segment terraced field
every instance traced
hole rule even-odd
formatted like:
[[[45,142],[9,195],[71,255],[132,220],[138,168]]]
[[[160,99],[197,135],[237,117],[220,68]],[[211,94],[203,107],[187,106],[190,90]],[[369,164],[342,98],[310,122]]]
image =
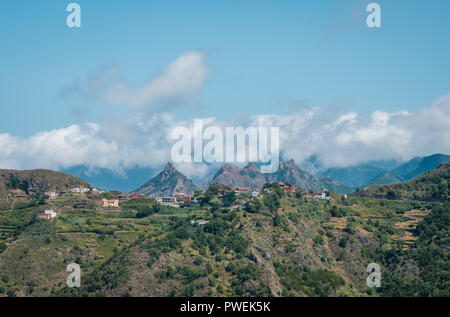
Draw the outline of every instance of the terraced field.
[[[11,236],[14,232],[15,230],[15,226],[11,225],[0,225],[0,240],[5,240]]]
[[[418,223],[427,215],[429,214],[429,210],[419,210],[414,209],[407,211],[403,216],[403,220],[399,221],[394,224],[395,228],[403,230],[403,235],[393,235],[394,239],[401,241],[405,243],[405,250],[409,248],[417,239],[417,237],[413,235],[413,231],[417,228]]]

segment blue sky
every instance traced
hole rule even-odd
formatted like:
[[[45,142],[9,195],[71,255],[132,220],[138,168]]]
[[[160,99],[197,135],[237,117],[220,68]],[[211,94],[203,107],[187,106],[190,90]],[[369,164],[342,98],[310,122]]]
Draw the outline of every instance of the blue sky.
[[[450,153],[450,40],[450,2],[445,0],[376,1],[381,5],[381,28],[368,28],[366,6],[373,1],[351,0],[294,1],[289,0],[159,1],[79,0],[82,12],[82,27],[71,29],[66,26],[66,7],[71,1],[2,0],[0,16],[0,168],[48,167],[57,168],[80,164],[114,169],[118,166],[145,165],[150,161],[157,165],[167,161],[167,154],[154,154],[154,149],[168,144],[150,143],[164,138],[162,124],[173,125],[180,121],[212,116],[222,121],[249,122],[269,114],[270,122],[284,128],[285,158],[295,158],[297,163],[315,153],[328,165],[343,165],[374,158],[407,158],[439,152]],[[193,84],[184,78],[185,87],[162,106],[137,109],[126,105],[132,98],[133,89],[164,77],[171,62],[185,63],[190,55],[189,69],[200,78]],[[106,91],[82,91],[91,78],[98,84],[99,77],[123,86],[129,99],[119,98],[122,105],[110,104],[97,97]],[[137,155],[148,138],[148,152]]]
[[[82,9],[82,29],[68,29],[65,24],[65,7],[70,1],[3,1],[0,13],[0,96],[1,111],[0,131],[20,136],[28,136],[39,131],[67,126],[80,120],[100,121],[106,109],[85,106],[82,119],[76,114],[78,100],[61,97],[61,90],[77,78],[84,78],[97,69],[112,64],[117,65],[128,80],[138,83],[154,75],[185,51],[198,50],[208,53],[206,63],[213,70],[203,88],[202,107],[198,115],[211,115],[227,118],[242,112],[252,114],[270,112],[289,113],[297,100],[312,106],[336,106],[359,112],[369,112],[379,108],[388,111],[403,109],[414,109],[431,103],[433,99],[448,92],[450,85],[450,43],[448,39],[450,27],[450,3],[446,1],[378,1],[382,9],[382,28],[370,29],[365,25],[367,1],[195,1],[78,1]]]

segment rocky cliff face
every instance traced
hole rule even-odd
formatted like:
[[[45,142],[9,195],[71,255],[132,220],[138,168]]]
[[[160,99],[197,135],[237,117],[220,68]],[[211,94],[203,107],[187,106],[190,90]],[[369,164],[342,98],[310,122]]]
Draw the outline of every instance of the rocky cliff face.
[[[304,190],[320,191],[328,185],[313,175],[299,169],[293,160],[288,160],[279,164],[278,172],[264,174],[260,173],[259,168],[253,163],[241,169],[226,165],[219,170],[211,181],[210,184],[218,183],[233,186],[241,186],[253,189],[260,189],[265,183],[269,182],[271,183],[280,181],[294,185]]]
[[[165,167],[163,171],[161,172],[148,182],[136,190],[139,194],[143,194],[149,197],[164,197],[171,196],[176,192],[183,193],[191,195],[197,190],[201,188],[191,180],[181,173],[169,162]]]
[[[249,165],[241,169],[233,167],[229,165],[225,165],[220,169],[209,183],[210,184],[218,183],[219,184],[229,185],[235,187],[239,186],[246,187],[254,189],[258,189],[262,187],[267,181],[265,175],[260,173],[259,170],[255,164],[249,164]]]

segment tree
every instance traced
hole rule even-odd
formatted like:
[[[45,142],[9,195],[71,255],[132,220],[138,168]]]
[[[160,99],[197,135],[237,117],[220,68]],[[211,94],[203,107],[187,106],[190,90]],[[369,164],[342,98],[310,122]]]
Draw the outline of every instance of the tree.
[[[226,207],[230,207],[235,201],[236,200],[235,193],[234,191],[226,192],[223,198],[223,205]]]
[[[44,194],[45,193],[38,192],[33,195],[33,198],[37,204],[41,205],[45,204],[46,199],[47,199],[50,197]]]
[[[28,180],[24,179],[23,180],[19,179],[16,175],[12,174],[11,173],[9,180],[6,185],[10,188],[13,189],[20,189],[28,193],[29,184]]]
[[[261,206],[261,204],[259,200],[255,199],[247,202],[244,207],[245,211],[251,213],[256,213],[260,210]]]
[[[200,203],[202,206],[207,205],[208,205],[213,198],[214,196],[212,192],[208,190],[207,190],[204,196],[203,197],[199,197]]]
[[[282,225],[282,219],[280,215],[278,214],[276,214],[273,220],[273,226],[277,227]]]
[[[393,189],[389,189],[387,192],[387,198],[392,199],[396,198],[396,196],[397,196],[395,191]]]
[[[280,203],[278,195],[274,194],[266,194],[265,196],[264,194],[263,201],[264,205],[266,205],[271,212],[273,212],[277,211],[280,206]]]
[[[161,204],[158,202],[156,202],[153,206],[153,212],[156,213],[160,213],[161,209]]]
[[[143,218],[148,216],[152,214],[153,214],[153,208],[147,205],[148,206],[145,206],[137,212],[136,217],[139,218]]]

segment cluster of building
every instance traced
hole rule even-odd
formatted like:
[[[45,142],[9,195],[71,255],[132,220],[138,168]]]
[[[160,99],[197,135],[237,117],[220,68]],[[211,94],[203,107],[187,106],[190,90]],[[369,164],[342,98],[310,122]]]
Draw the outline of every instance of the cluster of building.
[[[93,192],[91,193],[101,194],[105,192],[105,191],[95,188],[77,187],[70,189],[71,194],[72,193],[86,193]]]
[[[245,187],[241,187],[239,186],[235,188],[235,193],[236,195],[248,193],[250,191],[249,188]]]
[[[284,192],[295,192],[296,190],[296,186],[294,185],[288,185],[282,182],[280,182],[278,183]]]
[[[115,192],[117,195],[117,199],[120,201],[126,201],[134,199],[145,198],[145,195],[143,194],[134,193],[128,194],[123,193],[119,192]]]
[[[110,191],[111,194],[115,195],[116,199],[110,199],[112,200],[104,199],[102,200],[101,205],[103,207],[119,207],[120,202],[128,201],[134,199],[146,198],[144,194],[133,193],[129,194],[128,194],[117,191]]]
[[[76,187],[70,189],[70,193],[75,193],[79,194],[82,193],[86,193],[93,192],[91,193],[101,194],[105,192],[101,190],[96,188]],[[49,197],[49,199],[55,199],[65,192],[46,191],[48,192],[45,192],[45,195]]]
[[[90,188],[80,187],[75,187],[70,190],[71,193],[87,193],[91,191],[91,189]]]
[[[234,191],[235,195],[237,195],[249,193],[254,197],[259,196],[259,191],[254,190],[250,190],[250,189],[246,187],[241,187],[239,186],[235,188],[230,187],[228,188],[223,188],[219,190],[218,195],[219,197],[223,197],[226,194]]]
[[[101,206],[104,207],[119,207],[119,200],[117,199],[107,200],[109,199],[103,199],[102,202]]]
[[[175,193],[171,196],[167,197],[160,197],[155,199],[160,203],[160,204],[173,206],[177,206],[177,207],[182,204],[197,204],[198,202],[197,200],[193,199],[193,196],[182,193]]]
[[[331,197],[326,195],[327,190],[326,189],[320,194],[315,194],[317,193],[309,194],[309,196],[310,198],[324,200],[331,200]]]

